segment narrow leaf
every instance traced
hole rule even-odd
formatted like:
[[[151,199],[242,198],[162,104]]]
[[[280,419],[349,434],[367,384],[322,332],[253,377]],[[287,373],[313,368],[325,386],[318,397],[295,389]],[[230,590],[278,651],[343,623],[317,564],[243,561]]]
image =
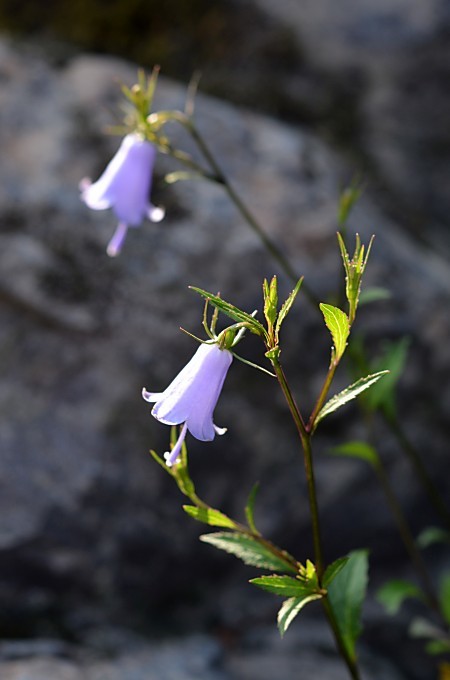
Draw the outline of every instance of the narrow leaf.
[[[184,181],[201,179],[205,179],[204,175],[198,172],[180,171],[175,171],[170,173],[169,173],[164,176],[164,181],[168,184],[173,184],[180,181]]]
[[[335,577],[328,587],[328,597],[334,613],[345,646],[351,658],[355,661],[356,657],[355,645],[362,629],[360,618],[362,607],[366,592],[368,580],[368,552],[364,549],[350,552],[348,561]]]
[[[213,304],[217,308],[232,319],[238,322],[243,322],[247,323],[250,330],[256,334],[264,336],[265,333],[264,328],[261,323],[257,321],[254,317],[222,299],[218,296],[210,293],[194,286],[190,286],[191,289],[198,293]]]
[[[309,603],[322,597],[320,594],[312,594],[305,597],[294,597],[285,601],[279,610],[277,618],[278,628],[282,638],[292,622],[304,606]]]
[[[340,558],[335,561],[326,568],[323,578],[323,585],[326,589],[334,579],[347,563],[349,559],[347,555],[346,557]]]
[[[207,534],[200,536],[200,540],[210,544],[241,559],[245,564],[273,571],[291,572],[296,573],[295,567],[289,561],[289,557],[285,560],[272,552],[269,547],[252,537],[247,535],[235,532],[220,532]]]
[[[250,580],[251,583],[269,592],[286,597],[296,597],[303,598],[315,593],[311,587],[297,579],[287,576],[273,575],[255,578]]]
[[[420,589],[415,584],[405,580],[392,580],[383,585],[378,591],[375,598],[381,603],[389,615],[395,615],[400,609],[404,601],[409,598],[422,599],[423,595]]]
[[[188,505],[183,505],[183,510],[190,516],[198,521],[202,522],[211,526],[224,527],[234,529],[236,528],[236,523],[224,514],[217,510],[210,508],[205,508]]]
[[[439,543],[447,544],[450,543],[450,536],[449,532],[445,530],[438,527],[431,526],[424,529],[417,537],[416,542],[419,548],[424,549],[434,544]]]
[[[339,361],[345,350],[350,329],[349,320],[345,312],[334,306],[323,303],[319,305],[324,317],[326,325],[330,332],[334,343],[334,358]]]
[[[352,400],[361,393],[376,383],[380,378],[389,373],[389,371],[381,371],[379,372],[360,379],[333,397],[326,403],[317,416],[314,424],[314,428],[326,416],[332,413],[348,402]]]
[[[375,467],[378,465],[379,458],[376,449],[365,442],[359,441],[350,441],[338,446],[337,446],[330,450],[330,453],[343,456],[356,458],[367,462]]]
[[[295,287],[291,292],[288,297],[283,304],[278,315],[276,323],[275,332],[277,337],[280,330],[282,324],[289,312],[294,302],[301,287],[304,277],[301,277],[298,281]]]
[[[448,624],[450,625],[450,574],[448,571],[443,577],[441,581],[440,587],[439,596],[442,612]]]
[[[247,503],[245,507],[245,513],[247,521],[249,527],[253,533],[257,534],[259,533],[256,527],[254,519],[254,509],[256,497],[259,489],[259,483],[255,483],[249,495]]]

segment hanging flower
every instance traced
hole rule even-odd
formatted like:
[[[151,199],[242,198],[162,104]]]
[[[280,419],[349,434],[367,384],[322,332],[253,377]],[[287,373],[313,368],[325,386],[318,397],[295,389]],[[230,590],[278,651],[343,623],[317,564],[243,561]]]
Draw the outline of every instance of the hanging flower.
[[[143,388],[142,397],[147,401],[155,404],[152,410],[152,415],[161,422],[168,425],[183,425],[179,437],[171,452],[165,452],[164,457],[168,466],[173,465],[180,453],[183,442],[188,431],[196,438],[202,441],[210,441],[214,439],[216,434],[222,435],[226,432],[226,428],[218,428],[213,421],[213,412],[217,403],[228,369],[233,359],[233,355],[229,350],[220,348],[218,344],[205,343],[200,345],[192,358],[165,390],[161,393],[152,393]]]
[[[93,184],[88,178],[80,182],[81,198],[90,209],[99,210],[112,208],[117,216],[119,223],[113,236],[108,245],[107,250],[108,255],[115,256],[119,253],[125,239],[128,228],[139,226],[143,219],[147,217],[154,222],[158,222],[164,218],[164,210],[151,204],[149,198],[151,186],[153,169],[156,156],[156,147],[133,132],[125,136],[118,150],[99,179]]]

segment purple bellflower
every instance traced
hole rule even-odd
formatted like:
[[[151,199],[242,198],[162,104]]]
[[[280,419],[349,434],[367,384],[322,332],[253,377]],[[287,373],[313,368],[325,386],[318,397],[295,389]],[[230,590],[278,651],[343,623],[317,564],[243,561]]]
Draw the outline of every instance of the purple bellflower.
[[[213,421],[213,412],[219,397],[228,370],[233,359],[232,353],[226,349],[221,349],[217,343],[203,343],[198,348],[193,357],[162,393],[152,393],[143,388],[142,397],[147,401],[155,404],[152,410],[152,415],[161,422],[168,425],[183,425],[178,439],[172,450],[164,454],[167,465],[172,466],[179,456],[187,431],[200,441],[210,441],[214,439],[216,434],[222,435],[226,432],[226,428],[218,428]]]
[[[164,210],[151,204],[149,200],[153,171],[156,155],[156,149],[153,144],[143,139],[138,135],[133,133],[125,136],[117,152],[108,165],[99,179],[93,183],[87,178],[80,182],[81,198],[90,209],[99,210],[112,208],[117,216],[119,223],[113,236],[108,245],[107,250],[108,255],[115,256],[119,254],[126,236],[128,228],[139,226],[145,216],[154,222],[160,222],[164,216]]]

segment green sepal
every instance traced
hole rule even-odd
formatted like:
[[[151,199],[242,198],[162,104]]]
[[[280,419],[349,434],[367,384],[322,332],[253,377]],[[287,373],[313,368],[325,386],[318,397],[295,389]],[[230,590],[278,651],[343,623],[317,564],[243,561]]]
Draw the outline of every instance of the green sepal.
[[[283,603],[278,613],[277,618],[278,628],[282,638],[292,622],[306,604],[315,600],[321,599],[322,595],[318,593],[313,593],[303,597],[294,597],[290,598]]]
[[[335,395],[325,404],[316,417],[314,424],[314,429],[316,428],[318,423],[325,417],[332,413],[353,399],[376,383],[380,378],[389,373],[389,371],[380,371],[380,372],[361,378],[357,381],[339,393]]]
[[[251,332],[266,338],[266,332],[262,324],[249,314],[243,311],[219,297],[204,290],[193,286],[188,287],[198,293],[226,315],[237,322],[245,323],[246,326]]]
[[[334,579],[344,567],[347,563],[350,557],[346,556],[336,560],[327,567],[324,573],[322,583],[324,588],[328,588],[328,587]]]
[[[376,468],[379,463],[379,457],[375,448],[367,443],[360,441],[350,441],[332,448],[329,452],[334,455],[338,455],[348,457],[359,459],[369,463]]]
[[[407,580],[391,580],[383,585],[376,593],[376,599],[384,608],[388,614],[393,615],[397,614],[406,599],[416,599],[423,600],[423,594],[419,587]]]
[[[259,531],[257,530],[254,518],[254,509],[256,497],[259,490],[259,482],[255,483],[250,492],[245,509],[245,513],[248,525],[251,531],[255,534],[259,534]]]
[[[210,544],[219,549],[234,555],[243,561],[245,564],[272,571],[278,571],[296,573],[298,572],[294,565],[295,560],[286,553],[286,561],[271,551],[266,542],[262,542],[255,537],[236,532],[218,532],[216,533],[211,533],[200,536],[200,540]]]
[[[325,323],[331,334],[334,345],[332,349],[332,363],[338,363],[345,351],[350,330],[349,320],[347,314],[338,308],[321,302],[319,306],[324,316]]]
[[[334,614],[345,647],[351,659],[356,661],[356,642],[362,630],[361,617],[361,612],[366,593],[368,580],[368,550],[357,550],[350,553],[346,563],[328,586],[328,598]]]
[[[426,528],[420,532],[416,539],[417,546],[422,549],[428,548],[430,546],[437,543],[448,544],[450,543],[450,533],[447,531],[439,527],[432,526]]]
[[[213,526],[234,529],[237,527],[236,523],[230,518],[221,512],[212,508],[207,508],[188,505],[183,505],[183,510],[191,517],[200,522]]]
[[[278,342],[278,336],[283,322],[287,316],[297,296],[303,282],[304,277],[302,276],[298,281],[296,285],[289,295],[283,304],[281,308],[276,321],[275,330],[275,336]]]
[[[298,579],[289,576],[277,575],[271,575],[263,576],[251,579],[249,582],[268,592],[285,597],[290,597],[303,598],[312,594],[323,595],[323,593],[319,593],[310,585]]]

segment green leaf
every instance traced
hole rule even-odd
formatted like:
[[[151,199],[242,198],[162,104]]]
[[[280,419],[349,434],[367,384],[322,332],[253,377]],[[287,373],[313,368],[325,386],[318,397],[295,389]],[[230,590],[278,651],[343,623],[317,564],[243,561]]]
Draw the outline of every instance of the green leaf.
[[[350,330],[349,320],[347,314],[338,308],[328,304],[321,303],[319,305],[324,317],[326,325],[330,332],[334,343],[334,349],[332,353],[333,360],[339,361],[345,350]]]
[[[446,654],[450,652],[450,640],[434,640],[426,644],[425,648],[427,653],[431,655],[435,655]],[[447,675],[440,676],[444,679]]]
[[[348,402],[352,400],[362,392],[372,386],[382,377],[388,373],[388,371],[380,371],[380,372],[361,378],[357,381],[333,397],[326,403],[317,416],[314,424],[314,428],[318,426],[316,425],[326,416],[332,413]]]
[[[269,284],[265,278],[263,284],[264,306],[264,314],[269,328],[273,327],[274,324],[277,317],[278,295],[277,286],[277,278],[275,275]]]
[[[374,467],[378,465],[379,460],[377,452],[375,448],[365,442],[359,441],[351,441],[335,447],[329,451],[332,454],[355,458],[366,461]]]
[[[192,180],[202,179],[206,178],[199,172],[185,171],[175,171],[165,175],[164,180],[167,184],[172,184],[176,183],[180,181],[185,181]]]
[[[364,398],[365,403],[370,410],[383,409],[387,416],[394,417],[396,413],[395,396],[395,391],[397,384],[403,373],[406,361],[409,344],[409,338],[402,338],[400,341],[388,344],[383,353],[372,365],[372,370],[375,372],[385,369],[389,371],[389,376],[381,382],[369,393]]]
[[[314,588],[295,578],[289,576],[273,575],[268,575],[251,579],[249,582],[269,592],[286,597],[298,597],[302,598],[310,595],[314,593]]]
[[[323,597],[319,594],[311,594],[304,597],[293,597],[285,601],[282,605],[278,613],[277,619],[278,627],[281,637],[283,637],[289,626],[304,606],[310,602],[320,599]]]
[[[283,304],[278,315],[275,328],[275,334],[277,338],[282,324],[289,312],[294,302],[301,287],[304,277],[301,277],[298,281],[295,287],[291,292],[288,297]]]
[[[200,522],[202,522],[211,526],[224,527],[234,529],[236,528],[236,523],[220,511],[210,508],[206,508],[188,505],[183,505],[183,510],[190,516]]]
[[[323,585],[326,589],[334,579],[347,563],[350,557],[346,556],[347,557],[340,558],[335,561],[326,568],[323,578]]]
[[[390,299],[392,296],[391,292],[388,289],[380,287],[371,287],[367,288],[360,293],[359,300],[359,305],[368,304],[377,301]]]
[[[241,559],[245,564],[273,571],[291,572],[297,573],[296,568],[289,561],[289,557],[285,560],[272,552],[269,547],[253,537],[236,532],[219,532],[201,535],[199,540],[210,544]]]
[[[328,597],[336,618],[337,624],[349,655],[354,661],[356,658],[355,645],[362,629],[360,618],[362,606],[366,592],[368,580],[368,550],[358,550],[350,553],[347,562],[328,586]]]
[[[432,526],[424,529],[417,537],[416,542],[419,548],[424,549],[434,544],[439,543],[447,544],[450,543],[450,536],[449,532],[439,527]]]
[[[448,571],[442,578],[440,586],[439,597],[440,602],[443,615],[450,626],[450,574]]]
[[[405,580],[393,580],[384,584],[378,591],[375,598],[381,603],[389,615],[395,615],[399,610],[404,601],[409,598],[420,599],[424,598],[422,592],[415,584]]]
[[[213,305],[236,322],[242,322],[247,324],[250,331],[258,335],[265,336],[265,331],[263,325],[252,316],[224,300],[218,296],[193,286],[188,287],[198,293],[206,299]]]
[[[259,488],[259,483],[255,483],[249,495],[247,503],[245,507],[245,513],[247,521],[249,527],[253,533],[257,534],[259,533],[256,527],[254,519],[254,507],[256,498]]]

